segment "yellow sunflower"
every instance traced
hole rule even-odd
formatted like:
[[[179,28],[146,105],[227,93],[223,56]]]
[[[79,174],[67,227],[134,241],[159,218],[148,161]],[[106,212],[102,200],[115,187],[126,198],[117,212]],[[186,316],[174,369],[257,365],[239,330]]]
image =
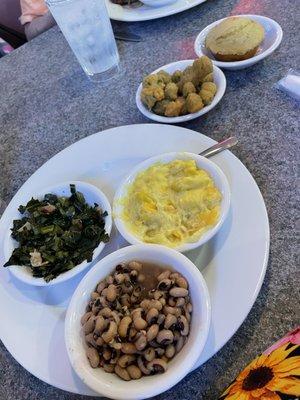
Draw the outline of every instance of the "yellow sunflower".
[[[288,395],[300,396],[300,356],[291,356],[287,358],[289,354],[293,352],[299,345],[293,345],[285,344],[268,355],[264,353],[251,362],[240,374],[236,379],[233,384],[228,387],[221,397],[224,400],[280,400],[280,396],[276,392]]]

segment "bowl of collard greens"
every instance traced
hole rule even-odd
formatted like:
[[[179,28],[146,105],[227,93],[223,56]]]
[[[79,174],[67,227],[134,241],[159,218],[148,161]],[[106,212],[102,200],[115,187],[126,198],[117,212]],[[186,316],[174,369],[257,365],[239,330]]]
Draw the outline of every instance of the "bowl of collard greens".
[[[110,203],[103,192],[93,184],[77,181],[73,181],[56,185],[45,189],[36,195],[30,196],[20,205],[12,219],[12,223],[5,239],[4,254],[6,261],[3,267],[8,267],[12,274],[24,282],[38,286],[46,286],[65,281],[73,277],[88,267],[92,260],[99,256],[105,245],[108,241],[112,226],[112,220]]]

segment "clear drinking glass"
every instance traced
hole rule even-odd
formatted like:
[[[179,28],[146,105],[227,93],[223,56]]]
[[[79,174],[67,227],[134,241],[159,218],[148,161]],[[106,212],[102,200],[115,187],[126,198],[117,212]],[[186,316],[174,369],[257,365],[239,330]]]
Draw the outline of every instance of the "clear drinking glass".
[[[105,3],[105,0],[46,0],[47,5],[82,67],[90,79],[97,81],[104,81],[111,78],[114,74],[118,72],[119,58],[118,52],[111,24]]]

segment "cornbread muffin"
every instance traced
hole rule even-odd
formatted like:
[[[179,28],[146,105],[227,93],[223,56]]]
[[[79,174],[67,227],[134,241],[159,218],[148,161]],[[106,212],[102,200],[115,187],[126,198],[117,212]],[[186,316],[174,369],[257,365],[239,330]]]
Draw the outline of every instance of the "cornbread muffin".
[[[242,17],[229,17],[213,28],[211,30],[206,37],[205,44],[207,49],[209,49],[217,60],[224,61],[238,61],[247,59],[253,57],[257,51],[259,46],[264,38],[264,28],[258,23],[248,18]]]

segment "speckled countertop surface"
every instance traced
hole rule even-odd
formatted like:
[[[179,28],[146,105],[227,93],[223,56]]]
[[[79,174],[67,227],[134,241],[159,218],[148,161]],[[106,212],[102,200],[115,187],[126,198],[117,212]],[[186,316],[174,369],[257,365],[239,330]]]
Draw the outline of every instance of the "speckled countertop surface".
[[[297,166],[299,161],[299,108],[295,101],[274,89],[273,85],[291,68],[299,67],[299,30],[296,23],[300,17],[299,8],[296,0],[226,0],[208,0],[207,2],[186,12],[161,20],[126,25],[133,31],[143,36],[146,41],[139,43],[118,42],[121,59],[122,72],[114,82],[116,87],[92,85],[85,77],[58,29],[54,28],[0,61],[0,211],[2,212],[16,191],[35,170],[57,152],[89,134],[118,125],[147,122],[135,107],[135,92],[143,74],[175,60],[194,58],[193,42],[198,32],[213,21],[231,14],[251,13],[264,15],[275,19],[281,24],[284,34],[283,41],[279,49],[270,57],[248,69],[235,72],[225,72],[228,86],[225,97],[215,109],[202,118],[183,125],[219,140],[228,133],[236,135],[241,143],[233,151],[248,168],[256,180],[263,194],[269,214],[271,233],[271,253],[266,277],[257,301],[246,320],[231,340],[208,362],[190,375],[174,388],[158,397],[166,400],[215,399],[249,361],[299,322],[299,287],[296,283],[297,261],[297,241],[296,218],[299,195],[296,185]],[[0,345],[0,400],[51,399],[79,400],[84,397],[67,393],[51,387],[32,376],[15,361],[2,345]]]

